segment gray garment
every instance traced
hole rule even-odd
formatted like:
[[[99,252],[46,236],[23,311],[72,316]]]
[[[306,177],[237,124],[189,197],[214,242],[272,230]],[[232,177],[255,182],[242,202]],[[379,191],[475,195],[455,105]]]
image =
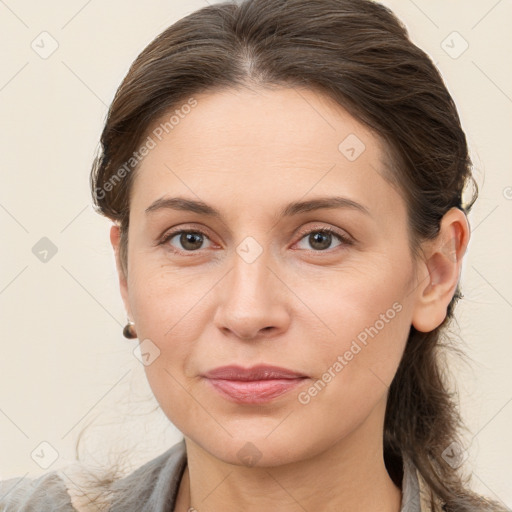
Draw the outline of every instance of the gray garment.
[[[122,491],[111,507],[111,512],[173,512],[180,482],[187,463],[185,442],[183,439],[164,453],[148,462],[114,484],[112,489],[120,491],[127,488],[138,492],[130,492],[128,499],[123,499]],[[53,471],[36,479],[16,478],[0,481],[0,512],[76,512],[72,505],[63,480]],[[415,468],[410,462],[405,461],[402,485],[402,504],[400,512],[421,512],[420,505],[419,486]]]

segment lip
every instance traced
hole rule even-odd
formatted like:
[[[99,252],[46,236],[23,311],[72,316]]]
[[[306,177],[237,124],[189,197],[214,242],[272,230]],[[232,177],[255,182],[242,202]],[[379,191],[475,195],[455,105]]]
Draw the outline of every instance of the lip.
[[[218,392],[225,398],[236,403],[251,404],[261,404],[272,400],[292,390],[309,378],[305,375],[288,369],[270,365],[258,365],[248,369],[235,365],[216,368],[207,372],[203,375],[214,390]]]
[[[220,379],[242,381],[251,381],[277,379],[291,379],[308,377],[306,375],[284,368],[272,365],[261,364],[247,369],[237,365],[229,365],[216,368],[205,373],[204,376],[211,379]]]

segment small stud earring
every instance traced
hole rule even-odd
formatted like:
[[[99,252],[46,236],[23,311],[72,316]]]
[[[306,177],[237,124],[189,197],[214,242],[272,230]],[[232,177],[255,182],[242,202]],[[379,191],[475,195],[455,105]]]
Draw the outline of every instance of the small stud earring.
[[[123,328],[123,335],[128,339],[133,339],[137,337],[137,335],[134,328],[134,322],[133,322],[129,320],[128,321],[127,325]]]

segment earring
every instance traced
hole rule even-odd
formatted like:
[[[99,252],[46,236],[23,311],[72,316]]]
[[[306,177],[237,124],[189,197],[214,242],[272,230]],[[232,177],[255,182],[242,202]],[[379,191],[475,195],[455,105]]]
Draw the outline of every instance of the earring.
[[[128,321],[127,325],[123,328],[123,335],[128,339],[133,339],[137,337],[137,335],[134,328],[134,322],[133,322],[129,320]]]

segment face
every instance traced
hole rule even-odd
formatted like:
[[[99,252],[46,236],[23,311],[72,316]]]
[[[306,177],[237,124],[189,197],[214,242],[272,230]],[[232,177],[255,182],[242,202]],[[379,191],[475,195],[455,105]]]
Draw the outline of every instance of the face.
[[[387,391],[403,353],[414,310],[414,262],[409,250],[406,205],[398,192],[385,178],[384,149],[376,136],[336,104],[312,90],[281,89],[277,90],[234,90],[194,96],[198,104],[165,135],[150,133],[156,144],[142,161],[133,184],[128,239],[128,279],[122,286],[123,299],[148,355],[146,371],[151,388],[166,415],[189,438],[217,458],[239,465],[243,449],[258,452],[259,464],[272,465],[303,460],[345,441],[369,422],[381,431]],[[243,401],[221,393],[204,373],[229,364],[247,368],[263,364],[287,368],[305,377],[288,383],[274,382],[277,396]],[[189,208],[191,203],[167,201],[173,198],[204,203],[203,207]],[[321,200],[339,198],[321,208]]]

